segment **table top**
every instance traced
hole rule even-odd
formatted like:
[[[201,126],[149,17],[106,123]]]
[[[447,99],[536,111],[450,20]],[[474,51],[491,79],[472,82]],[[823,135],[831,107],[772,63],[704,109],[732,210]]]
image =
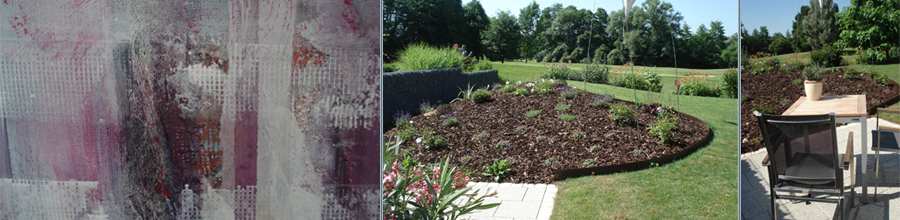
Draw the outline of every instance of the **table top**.
[[[805,96],[801,96],[790,108],[783,113],[783,115],[803,115],[826,114],[834,112],[836,117],[850,117],[867,116],[865,95],[841,95],[839,96],[822,96],[820,100],[812,101],[807,100]]]

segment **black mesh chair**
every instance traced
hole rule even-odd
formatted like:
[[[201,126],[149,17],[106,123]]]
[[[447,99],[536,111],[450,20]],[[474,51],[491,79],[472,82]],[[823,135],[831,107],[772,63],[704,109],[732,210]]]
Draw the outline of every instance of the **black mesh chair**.
[[[849,138],[845,155],[840,155],[838,150],[834,114],[797,116],[777,115],[759,115],[758,119],[768,154],[763,163],[767,166],[770,180],[770,191],[774,220],[776,211],[776,199],[785,199],[806,201],[808,205],[812,201],[837,203],[841,211],[841,220],[846,217],[848,204],[852,204],[854,192],[852,180],[849,187],[850,193],[850,200],[846,199],[845,191],[849,188],[844,185],[843,170],[850,170],[852,176],[853,171],[850,167],[852,163],[852,131]]]
[[[872,130],[872,149],[876,151],[875,166],[875,192],[877,192],[879,171],[879,156],[881,151],[900,152],[900,146],[898,146],[898,135],[900,135],[900,128],[881,126],[879,124],[881,114],[885,113],[892,114],[900,114],[900,111],[882,108],[878,108],[877,111],[876,116],[878,120],[876,120],[876,126],[877,130]],[[877,200],[877,193],[874,193],[874,200]]]

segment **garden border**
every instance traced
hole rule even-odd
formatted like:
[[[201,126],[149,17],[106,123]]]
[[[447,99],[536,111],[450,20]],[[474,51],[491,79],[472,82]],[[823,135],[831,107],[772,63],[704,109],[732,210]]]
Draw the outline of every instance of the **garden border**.
[[[459,68],[445,68],[443,69],[436,69],[394,72],[385,72],[382,76],[383,83],[382,110],[382,122],[385,129],[393,128],[393,116],[399,111],[405,111],[417,115],[418,105],[424,100],[436,105],[439,100],[446,104],[458,97],[460,89],[465,89],[471,85],[479,88],[498,82],[498,70],[494,69],[470,72],[464,72]]]
[[[697,150],[701,147],[706,146],[710,143],[714,136],[714,134],[709,126],[706,122],[695,117],[684,113],[678,112],[682,116],[703,122],[707,129],[706,128],[707,133],[704,138],[691,145],[686,149],[666,156],[638,162],[623,164],[585,168],[566,170],[558,170],[554,172],[554,179],[558,181],[570,178],[592,175],[605,174],[641,170],[645,168],[649,168],[654,163],[661,165],[672,162],[676,160],[684,158]]]

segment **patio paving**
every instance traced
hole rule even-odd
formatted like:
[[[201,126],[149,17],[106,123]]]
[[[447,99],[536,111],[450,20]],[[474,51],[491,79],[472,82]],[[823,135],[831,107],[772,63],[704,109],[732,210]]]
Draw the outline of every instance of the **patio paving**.
[[[862,149],[859,123],[853,123],[848,125],[837,128],[839,149],[843,154],[849,130],[854,132],[854,150],[856,154],[854,158],[857,177],[856,196],[853,202],[854,207],[850,211],[848,219],[900,219],[900,199],[895,199],[900,197],[900,160],[897,153],[885,152],[881,153],[877,193],[874,188],[875,180],[875,153],[870,147],[867,166],[861,166],[861,155]],[[765,149],[761,149],[755,152],[742,154],[740,159],[741,219],[771,219],[772,211],[768,186],[769,182],[767,168],[760,163],[766,154]],[[776,212],[778,219],[840,219],[838,207],[836,203],[813,202],[808,205],[804,202],[795,203],[789,200],[778,199]],[[862,188],[859,184],[862,169],[868,169],[868,204],[861,204]],[[875,117],[867,119],[867,131],[875,130]],[[881,120],[880,125],[900,127],[899,125]],[[850,172],[845,172],[845,184],[849,184]],[[877,201],[873,201],[873,194],[877,194]],[[871,144],[871,132],[867,141]]]
[[[479,220],[544,220],[549,219],[552,211],[554,199],[558,188],[552,184],[523,184],[501,183],[471,182],[467,186],[472,186],[474,190],[479,190],[479,195],[496,191],[498,194],[494,197],[489,197],[485,199],[485,203],[500,203],[500,206],[485,210],[479,210],[462,216],[458,219]]]

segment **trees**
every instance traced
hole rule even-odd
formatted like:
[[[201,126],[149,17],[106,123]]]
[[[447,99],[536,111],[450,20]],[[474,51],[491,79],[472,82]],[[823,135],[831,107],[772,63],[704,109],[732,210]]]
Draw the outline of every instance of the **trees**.
[[[616,49],[612,50],[625,56],[626,60],[633,56],[634,62],[642,65],[655,66],[673,66],[674,62],[672,50],[673,33],[678,29],[683,18],[679,12],[675,11],[670,3],[664,2],[662,3],[658,0],[646,0],[640,7],[636,7],[629,13],[629,17],[626,25],[624,11],[618,10],[610,14],[608,20],[607,33],[611,36],[622,36],[622,38],[616,39],[614,44]],[[627,32],[623,32],[625,27],[627,27]]]
[[[803,32],[804,32],[803,26],[802,24],[804,19],[808,14],[810,7],[808,6],[802,6],[800,10],[796,16],[795,14],[795,19],[792,25],[792,33],[793,37],[791,39],[792,47],[795,53],[803,52],[811,50],[811,48]]]
[[[462,6],[460,0],[383,0],[383,33],[387,35],[384,39],[383,45],[385,53],[389,56],[393,56],[407,45],[414,43],[423,43],[436,46],[452,45],[462,40],[465,27]]]
[[[487,51],[483,47],[481,40],[482,36],[481,35],[484,30],[490,25],[490,19],[486,14],[481,3],[477,0],[472,0],[463,7],[463,18],[465,22],[464,28],[462,31],[463,40],[459,42],[467,46],[466,50],[470,51],[479,56]]]
[[[519,23],[522,29],[522,36],[520,49],[521,57],[525,59],[526,63],[528,59],[535,59],[535,56],[540,49],[540,34],[537,30],[538,23],[540,18],[540,9],[538,4],[534,0],[531,4],[520,10],[519,17]]]
[[[606,38],[604,33],[601,28],[604,27],[604,21],[606,18],[605,10],[600,10],[597,14],[585,9],[578,9],[573,6],[569,6],[556,12],[555,16],[549,24],[550,25],[541,35],[542,45],[542,49],[540,53],[543,61],[562,61],[587,62],[588,53],[604,43]]]
[[[825,46],[833,44],[837,39],[839,34],[838,29],[835,23],[835,14],[838,10],[837,4],[833,4],[831,0],[810,0],[810,8],[807,16],[802,20],[803,34],[813,49],[820,49]],[[817,2],[822,2],[821,7]]]
[[[497,17],[492,17],[488,28],[482,33],[483,39],[483,44],[487,50],[488,57],[492,60],[499,60],[502,62],[508,59],[513,59],[518,58],[519,52],[519,42],[521,38],[521,29],[515,16],[511,15],[509,11],[501,11]]]
[[[851,0],[851,5],[847,7],[837,15],[837,23],[841,29],[839,45],[854,47],[865,51],[864,55],[867,62],[879,63],[887,61],[890,55],[888,52],[893,47],[895,48],[899,46],[898,39],[900,39],[900,16],[900,1],[896,0]]]

